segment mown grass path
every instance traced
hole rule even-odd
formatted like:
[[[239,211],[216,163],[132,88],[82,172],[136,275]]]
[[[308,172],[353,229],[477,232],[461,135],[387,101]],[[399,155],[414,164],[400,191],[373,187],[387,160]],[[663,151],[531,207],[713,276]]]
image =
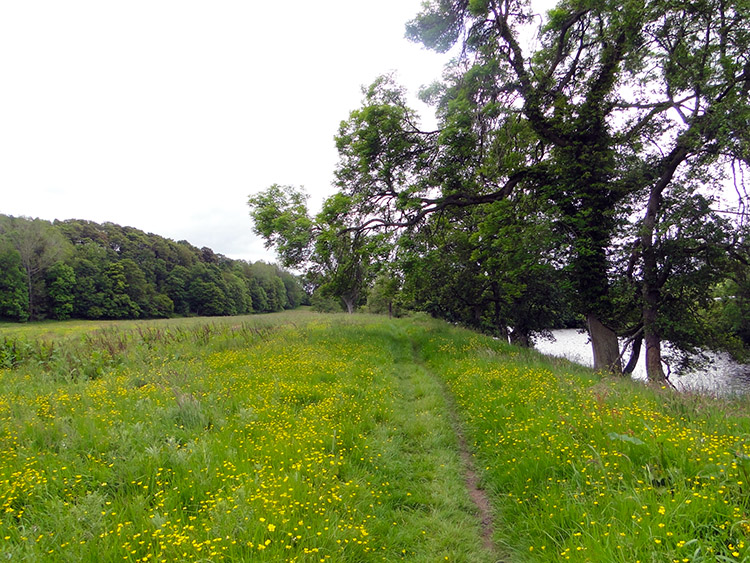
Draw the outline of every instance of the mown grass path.
[[[454,397],[443,380],[427,368],[418,345],[415,341],[411,340],[413,358],[419,369],[425,373],[431,381],[431,392],[442,396],[446,412],[456,439],[466,491],[474,506],[477,517],[480,523],[480,533],[484,549],[490,554],[495,554],[497,550],[493,540],[493,532],[495,527],[493,511],[489,496],[484,488],[480,486],[481,479],[474,460],[474,456],[468,445],[462,423],[460,419]]]
[[[393,343],[394,357],[393,372],[395,379],[392,426],[385,429],[384,441],[392,445],[392,461],[388,464],[397,483],[396,489],[408,490],[406,498],[394,499],[403,517],[410,522],[406,529],[420,530],[424,537],[425,551],[415,550],[409,558],[416,561],[435,561],[433,553],[444,553],[445,560],[473,562],[496,562],[491,539],[491,520],[487,498],[476,489],[477,479],[461,433],[457,429],[458,420],[452,408],[452,401],[440,379],[425,367],[415,341],[401,331],[391,328],[398,337]],[[482,495],[482,500],[477,503],[476,494]]]

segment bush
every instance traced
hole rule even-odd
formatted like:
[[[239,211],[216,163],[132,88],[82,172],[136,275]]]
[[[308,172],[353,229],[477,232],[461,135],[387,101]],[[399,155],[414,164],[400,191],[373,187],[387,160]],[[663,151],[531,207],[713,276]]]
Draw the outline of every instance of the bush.
[[[342,312],[343,310],[340,300],[334,297],[321,295],[319,292],[315,292],[311,298],[311,305],[313,310],[317,312],[327,313]]]

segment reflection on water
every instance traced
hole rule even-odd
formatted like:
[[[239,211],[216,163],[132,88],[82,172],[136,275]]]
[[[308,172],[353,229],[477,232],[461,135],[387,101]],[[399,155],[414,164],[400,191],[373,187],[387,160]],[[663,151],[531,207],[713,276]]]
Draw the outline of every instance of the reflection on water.
[[[743,394],[750,393],[750,365],[737,363],[724,353],[708,353],[711,363],[703,368],[680,375],[672,374],[669,379],[678,389],[700,391],[705,391],[720,395]],[[534,347],[545,354],[566,358],[577,363],[589,366],[593,365],[593,357],[588,335],[575,329],[563,329],[552,331],[555,341],[539,340]],[[645,363],[645,350],[642,350],[638,364],[633,374],[633,378],[645,380],[646,376]]]

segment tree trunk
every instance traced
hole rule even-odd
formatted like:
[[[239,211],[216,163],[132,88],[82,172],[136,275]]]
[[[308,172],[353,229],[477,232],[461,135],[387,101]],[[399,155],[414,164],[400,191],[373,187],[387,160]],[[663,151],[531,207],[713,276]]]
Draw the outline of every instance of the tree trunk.
[[[527,332],[513,330],[510,334],[510,342],[515,345],[527,348],[530,348],[532,344],[530,336]]]
[[[646,367],[648,380],[654,382],[662,382],[666,381],[666,376],[663,369],[661,359],[661,340],[658,335],[647,333],[645,337],[646,349]]]
[[[656,230],[657,220],[662,203],[661,191],[667,185],[663,177],[661,181],[651,188],[646,212],[641,229],[641,248],[643,263],[643,279],[642,284],[643,306],[643,324],[646,349],[646,370],[649,381],[662,382],[666,379],[661,363],[661,337],[657,323],[661,298],[661,288],[668,272],[668,265],[663,265],[664,271],[661,276],[654,246],[654,234]]]
[[[646,349],[646,369],[648,380],[654,382],[663,382],[667,380],[663,370],[661,358],[661,337],[658,331],[657,325],[658,307],[660,299],[660,293],[658,289],[653,287],[647,280],[652,277],[647,274],[644,278],[644,287],[643,291],[644,295],[643,318]],[[649,262],[647,259],[643,262]]]
[[[353,314],[355,306],[354,300],[352,298],[343,296],[341,298],[344,303],[346,306],[348,314]]]
[[[594,369],[606,371],[618,375],[622,375],[622,369],[619,351],[619,345],[616,333],[601,323],[594,314],[587,314],[587,320],[589,332],[591,340],[594,359]]]
[[[473,316],[476,328],[477,327],[481,327],[481,322],[483,309],[481,305],[475,305],[473,308]]]
[[[632,342],[632,348],[630,358],[627,364],[623,370],[623,373],[627,375],[632,374],[636,366],[639,359],[643,340],[643,336],[639,334],[640,335],[635,336]]]

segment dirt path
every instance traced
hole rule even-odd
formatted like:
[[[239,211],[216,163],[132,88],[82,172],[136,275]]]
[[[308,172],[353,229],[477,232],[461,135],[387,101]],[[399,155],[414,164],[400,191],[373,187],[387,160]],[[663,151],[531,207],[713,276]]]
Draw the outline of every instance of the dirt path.
[[[452,398],[445,389],[445,397],[450,406],[451,419],[458,441],[464,473],[464,478],[469,496],[476,506],[478,515],[480,519],[482,541],[485,548],[493,553],[496,551],[492,538],[494,527],[494,519],[487,491],[479,487],[479,478],[473,458],[470,452],[453,404]]]
[[[480,481],[472,455],[470,451],[457,414],[453,396],[441,380],[441,386],[447,406],[448,405],[452,425],[458,441],[460,456],[462,461],[465,484],[469,495],[476,507],[478,516],[480,520],[482,541],[485,549],[495,553],[496,549],[492,539],[494,528],[494,519],[489,496],[485,490],[479,487]]]
[[[476,513],[480,522],[482,543],[485,549],[493,554],[499,553],[492,539],[494,528],[494,518],[489,497],[486,491],[480,487],[480,479],[458,415],[454,398],[444,381],[426,367],[416,346],[412,343],[414,362],[421,366],[425,371],[437,384],[441,390],[450,418],[450,422],[457,439],[463,472],[463,476],[468,494],[476,508]],[[501,563],[503,559],[497,559],[497,563]]]

